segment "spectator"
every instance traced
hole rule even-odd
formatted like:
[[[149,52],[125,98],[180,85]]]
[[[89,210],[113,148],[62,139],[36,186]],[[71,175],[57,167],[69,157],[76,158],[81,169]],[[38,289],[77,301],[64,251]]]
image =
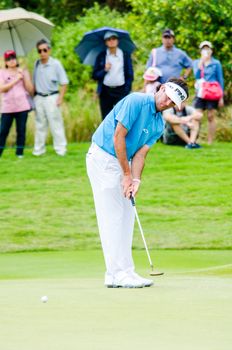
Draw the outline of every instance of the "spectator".
[[[66,148],[67,144],[62,116],[60,108],[67,88],[68,80],[64,69],[60,61],[51,57],[51,49],[49,44],[46,40],[42,39],[36,45],[39,56],[40,54],[40,59],[35,62],[34,73],[35,99],[34,97],[36,115],[35,124],[35,141],[33,153],[35,156],[39,156],[45,153],[45,144],[48,127],[49,124],[53,139],[53,143],[55,151],[59,156],[64,156],[66,152]]]
[[[185,148],[190,149],[198,149],[202,147],[198,144],[196,142],[199,132],[200,126],[200,122],[202,115],[199,111],[195,110],[194,107],[186,105],[183,102],[181,109],[179,109],[175,106],[165,110],[163,113],[163,117],[166,121],[165,129],[163,136],[163,141],[165,144],[176,145],[181,144],[186,144]],[[173,123],[173,116],[177,116],[181,118],[187,116],[191,116],[191,121],[185,124],[179,124]]]
[[[106,50],[102,52],[97,56],[93,72],[93,78],[98,81],[98,85],[97,92],[99,96],[100,102],[100,107],[103,120],[117,102],[127,95],[131,90],[133,78],[133,70],[131,56],[127,53],[122,51],[118,46],[119,42],[117,33],[108,31],[104,37],[106,48]]]
[[[25,144],[26,126],[28,114],[31,108],[28,98],[29,94],[33,94],[33,87],[28,70],[19,68],[19,65],[17,61],[16,52],[12,50],[9,50],[4,53],[5,69],[0,69],[0,91],[2,94],[1,114],[0,137],[0,156],[1,156],[5,146],[6,140],[14,119],[15,119],[17,136],[16,141],[16,155],[19,159],[23,157]]]
[[[146,155],[152,146],[163,133],[164,123],[161,112],[175,104],[181,107],[181,103],[188,97],[188,89],[186,83],[179,79],[170,79],[170,81],[160,87],[159,91],[155,95],[140,93],[132,93],[117,103],[95,132],[92,138],[92,144],[87,154],[87,170],[93,192],[100,236],[106,265],[105,284],[108,287],[138,288],[152,285],[153,281],[142,277],[135,273],[131,250],[134,224],[134,211],[130,202],[131,195],[136,196],[140,185],[142,172],[144,167]],[[174,116],[175,120],[190,121],[190,117],[180,118]]]
[[[176,48],[174,44],[175,38],[174,32],[170,29],[165,29],[162,34],[162,40],[163,46],[159,47],[152,50],[147,63],[147,68],[154,66],[160,69],[163,75],[159,79],[161,83],[165,83],[169,79],[172,77],[187,79],[192,69],[192,61],[188,55],[183,51],[178,48]],[[185,68],[184,74],[181,76],[183,68]]]
[[[157,90],[157,88],[162,84],[157,80],[162,76],[162,72],[158,68],[154,67],[149,67],[146,71],[143,76],[144,79],[144,83],[143,92],[148,93],[152,93],[154,94]]]
[[[204,78],[205,81],[210,82],[218,82],[223,90],[224,86],[223,72],[221,64],[219,60],[215,59],[212,55],[213,51],[213,47],[211,42],[207,41],[204,41],[199,45],[201,57],[194,61],[193,65],[194,75],[197,80]],[[223,96],[218,100],[209,100],[198,97],[196,97],[195,102],[195,108],[203,114],[203,111],[207,111],[208,125],[208,144],[212,144],[215,136],[216,130],[216,121],[215,117],[217,108],[219,107],[223,107],[224,103]],[[200,85],[196,83],[197,93],[198,94]]]

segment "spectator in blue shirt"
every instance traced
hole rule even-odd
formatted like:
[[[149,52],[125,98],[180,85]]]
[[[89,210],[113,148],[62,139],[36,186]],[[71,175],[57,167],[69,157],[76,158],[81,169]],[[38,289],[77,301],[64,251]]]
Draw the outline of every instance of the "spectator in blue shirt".
[[[132,85],[133,77],[133,69],[131,57],[127,52],[121,50],[118,46],[119,42],[118,35],[116,32],[107,31],[104,37],[106,49],[97,56],[93,71],[93,79],[97,80],[98,82],[97,92],[99,96],[102,119],[104,119],[118,101],[130,93]]]
[[[158,92],[154,94],[132,93],[117,103],[95,132],[92,139],[92,144],[87,154],[86,162],[88,174],[92,188],[94,199],[99,231],[106,265],[105,286],[110,287],[139,288],[152,285],[153,281],[142,277],[135,273],[131,250],[132,244],[134,221],[134,212],[130,200],[131,193],[134,197],[139,189],[146,156],[151,147],[159,138],[162,134],[164,129],[164,122],[161,112],[175,104],[181,109],[182,102],[188,98],[188,89],[186,83],[179,79],[170,79],[170,81],[161,86]],[[173,116],[176,123],[189,122],[190,116],[180,118]]]
[[[170,29],[165,29],[162,34],[162,41],[163,45],[161,47],[155,48],[152,50],[146,65],[148,68],[152,66],[159,68],[161,70],[162,74],[159,81],[162,83],[164,83],[169,79],[173,77],[187,79],[187,78],[191,72],[192,68],[192,60],[185,52],[178,48],[176,48],[174,44],[175,38],[174,32]],[[182,75],[182,69],[186,69],[185,70]]]
[[[207,41],[204,41],[199,45],[201,57],[193,62],[193,69],[196,80],[200,80],[202,78],[208,82],[213,82],[217,81],[220,85],[223,91],[224,89],[224,83],[222,66],[219,60],[215,59],[212,55],[213,51],[213,47],[211,42]],[[216,131],[216,109],[219,107],[223,107],[224,104],[223,95],[220,100],[209,100],[198,97],[195,98],[195,108],[203,114],[204,109],[207,111],[208,125],[208,144],[212,144]],[[199,82],[196,84],[197,92],[198,94]]]

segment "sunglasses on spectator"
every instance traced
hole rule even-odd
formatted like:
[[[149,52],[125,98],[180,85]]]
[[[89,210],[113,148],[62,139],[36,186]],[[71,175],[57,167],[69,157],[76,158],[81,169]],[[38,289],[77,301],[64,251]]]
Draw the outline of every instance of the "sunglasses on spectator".
[[[168,38],[168,39],[172,37],[168,35],[164,35],[163,38],[166,38],[164,39]]]
[[[41,54],[42,52],[47,53],[48,51],[48,49],[46,48],[42,49],[38,49],[38,53]]]
[[[17,59],[16,58],[16,57],[12,55],[12,56],[7,57],[5,60],[5,61],[9,61]]]
[[[111,37],[106,40],[108,41],[113,40],[117,40],[117,37]]]

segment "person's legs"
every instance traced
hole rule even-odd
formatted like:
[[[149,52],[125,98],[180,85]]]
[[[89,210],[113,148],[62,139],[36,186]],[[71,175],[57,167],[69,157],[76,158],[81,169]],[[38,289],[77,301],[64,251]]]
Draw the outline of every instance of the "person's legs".
[[[101,94],[99,95],[100,111],[101,109],[102,120],[104,120],[104,119],[107,115],[112,109],[114,105],[114,103],[113,98],[109,95],[108,90],[108,88],[103,85]]]
[[[120,249],[121,251],[121,259],[120,264],[123,270],[128,272],[129,271],[134,271],[134,265],[132,255],[132,245],[134,226],[135,216],[133,208],[131,201],[124,197],[122,203],[123,201],[123,207],[122,228],[122,239],[121,241],[122,245]]]
[[[171,124],[172,128],[176,134],[177,135],[183,140],[187,143],[186,144],[190,143],[190,139],[186,132],[183,129],[180,125],[176,124],[172,124],[172,126]]]
[[[38,95],[34,98],[35,106],[35,138],[33,154],[37,156],[44,154],[46,152],[45,145],[48,128],[48,122],[46,116],[44,105],[44,97],[38,96]]]
[[[53,145],[54,149],[57,154],[62,156],[65,155],[66,151],[67,141],[66,139],[64,125],[61,111],[60,107],[58,107],[56,103],[57,99],[57,95],[55,94],[44,98],[45,100],[44,104],[45,106],[46,114],[49,124],[53,138]]]
[[[22,111],[24,112],[19,112],[15,114],[16,126],[17,137],[16,142],[17,147],[16,150],[16,155],[19,156],[23,155],[24,151],[25,142],[26,128],[26,124],[28,116],[28,111]]]
[[[111,93],[113,105],[114,106],[122,99],[127,95],[125,92],[125,86],[123,85],[124,86],[117,87],[113,89],[111,89]]]
[[[195,120],[192,120],[192,124],[193,124],[192,128],[190,130],[190,143],[195,144],[199,133],[200,125],[199,121]]]
[[[88,175],[90,180],[93,192],[96,212],[100,236],[105,260],[106,268],[105,284],[113,284],[114,279],[120,280],[128,277],[127,270],[134,267],[131,253],[131,245],[133,232],[134,218],[130,205],[130,201],[124,198],[122,191],[121,180],[122,175],[120,166],[117,159],[108,154],[96,146],[91,146],[86,158]]]
[[[211,109],[207,111],[208,125],[208,144],[211,145],[215,137],[216,131],[216,119],[215,117],[216,111],[215,109]]]
[[[8,135],[14,119],[13,115],[9,113],[2,113],[0,127],[0,157],[2,154],[5,146],[6,140]]]

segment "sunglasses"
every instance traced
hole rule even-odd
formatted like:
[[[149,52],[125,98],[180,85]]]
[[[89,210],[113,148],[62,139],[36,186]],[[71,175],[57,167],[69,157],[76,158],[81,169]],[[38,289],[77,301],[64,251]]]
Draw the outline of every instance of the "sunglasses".
[[[106,41],[117,40],[117,37],[111,37],[105,40],[108,40]]]
[[[10,56],[6,58],[5,61],[9,61],[14,60],[17,58],[14,56]]]
[[[163,38],[165,38],[166,40],[166,38],[170,39],[172,37],[168,35],[164,35]]]
[[[42,52],[47,53],[48,51],[48,49],[46,48],[42,49],[38,49],[38,53],[41,54]]]

